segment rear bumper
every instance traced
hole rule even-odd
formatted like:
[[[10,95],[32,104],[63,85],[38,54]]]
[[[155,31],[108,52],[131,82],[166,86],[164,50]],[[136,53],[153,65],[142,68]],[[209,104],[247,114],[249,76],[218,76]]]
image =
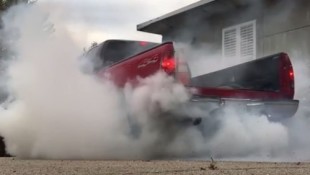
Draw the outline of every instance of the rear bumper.
[[[230,107],[239,111],[246,113],[258,115],[265,115],[272,120],[277,120],[287,118],[294,116],[297,111],[299,104],[299,100],[284,100],[274,101],[276,100],[270,101],[261,100],[239,99],[220,99],[195,97],[190,100],[189,104],[190,106],[197,107],[203,110],[211,113],[213,111],[219,109],[229,108]]]

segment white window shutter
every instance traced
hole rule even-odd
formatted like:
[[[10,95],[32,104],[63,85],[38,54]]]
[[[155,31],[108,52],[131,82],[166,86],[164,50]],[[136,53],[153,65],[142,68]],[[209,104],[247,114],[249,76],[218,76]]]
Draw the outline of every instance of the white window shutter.
[[[244,25],[240,27],[240,56],[242,60],[251,60],[255,59],[255,38],[254,34],[255,34],[254,28],[254,24],[253,23],[249,23],[249,24]]]
[[[228,29],[223,31],[223,54],[225,58],[229,58],[236,57],[238,55],[237,52],[237,30],[234,28],[230,29]]]
[[[255,21],[251,21],[249,22],[230,27],[223,29],[223,57],[226,59],[237,59],[243,61],[247,61],[252,60],[256,58],[256,28]]]

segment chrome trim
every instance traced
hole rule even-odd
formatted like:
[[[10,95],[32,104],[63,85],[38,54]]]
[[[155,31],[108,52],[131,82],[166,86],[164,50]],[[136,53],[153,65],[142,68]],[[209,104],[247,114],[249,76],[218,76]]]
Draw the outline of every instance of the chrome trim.
[[[192,99],[189,103],[194,103],[190,105],[196,105],[202,108],[209,107],[207,106],[212,106],[218,108],[223,108],[226,106],[233,106],[244,108],[244,107],[248,110],[246,111],[251,111],[257,113],[266,113],[267,116],[271,118],[285,118],[294,116],[298,109],[299,104],[299,100],[265,100],[267,101],[261,100],[242,99],[238,99],[216,98],[196,97]]]

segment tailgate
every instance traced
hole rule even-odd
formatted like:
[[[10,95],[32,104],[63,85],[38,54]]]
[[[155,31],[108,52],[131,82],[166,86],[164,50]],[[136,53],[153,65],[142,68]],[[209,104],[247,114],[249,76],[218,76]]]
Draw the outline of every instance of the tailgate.
[[[294,115],[298,108],[299,100],[293,100],[294,94],[294,74],[291,62],[287,54],[283,53],[277,54],[234,66],[214,72],[192,78],[191,86],[195,89],[193,93],[196,97],[190,102],[204,109],[211,110],[231,106],[258,114],[263,114],[276,119],[277,118],[290,117]]]
[[[198,89],[198,95],[222,98],[241,98],[273,100],[293,99],[294,95],[294,75],[291,63],[286,53],[280,53],[245,63],[231,67],[192,78],[192,86]]]

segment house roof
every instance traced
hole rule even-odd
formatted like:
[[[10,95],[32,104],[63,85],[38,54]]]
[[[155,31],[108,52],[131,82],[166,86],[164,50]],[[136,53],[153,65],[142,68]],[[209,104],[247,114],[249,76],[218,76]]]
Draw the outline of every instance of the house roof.
[[[163,34],[173,29],[177,30],[181,25],[193,23],[196,24],[195,21],[203,20],[215,14],[225,13],[230,10],[242,6],[246,5],[254,0],[201,0],[197,2],[167,14],[151,20],[137,25],[137,30],[152,33],[159,34]],[[185,20],[188,23],[184,23]]]
[[[197,2],[189,5],[182,8],[169,13],[159,17],[145,22],[137,25],[137,30],[140,31],[144,31],[153,33],[162,34],[158,31],[153,31],[148,28],[153,24],[155,24],[161,22],[166,19],[182,14],[183,14],[190,11],[202,6],[210,3],[216,0],[201,0]]]

